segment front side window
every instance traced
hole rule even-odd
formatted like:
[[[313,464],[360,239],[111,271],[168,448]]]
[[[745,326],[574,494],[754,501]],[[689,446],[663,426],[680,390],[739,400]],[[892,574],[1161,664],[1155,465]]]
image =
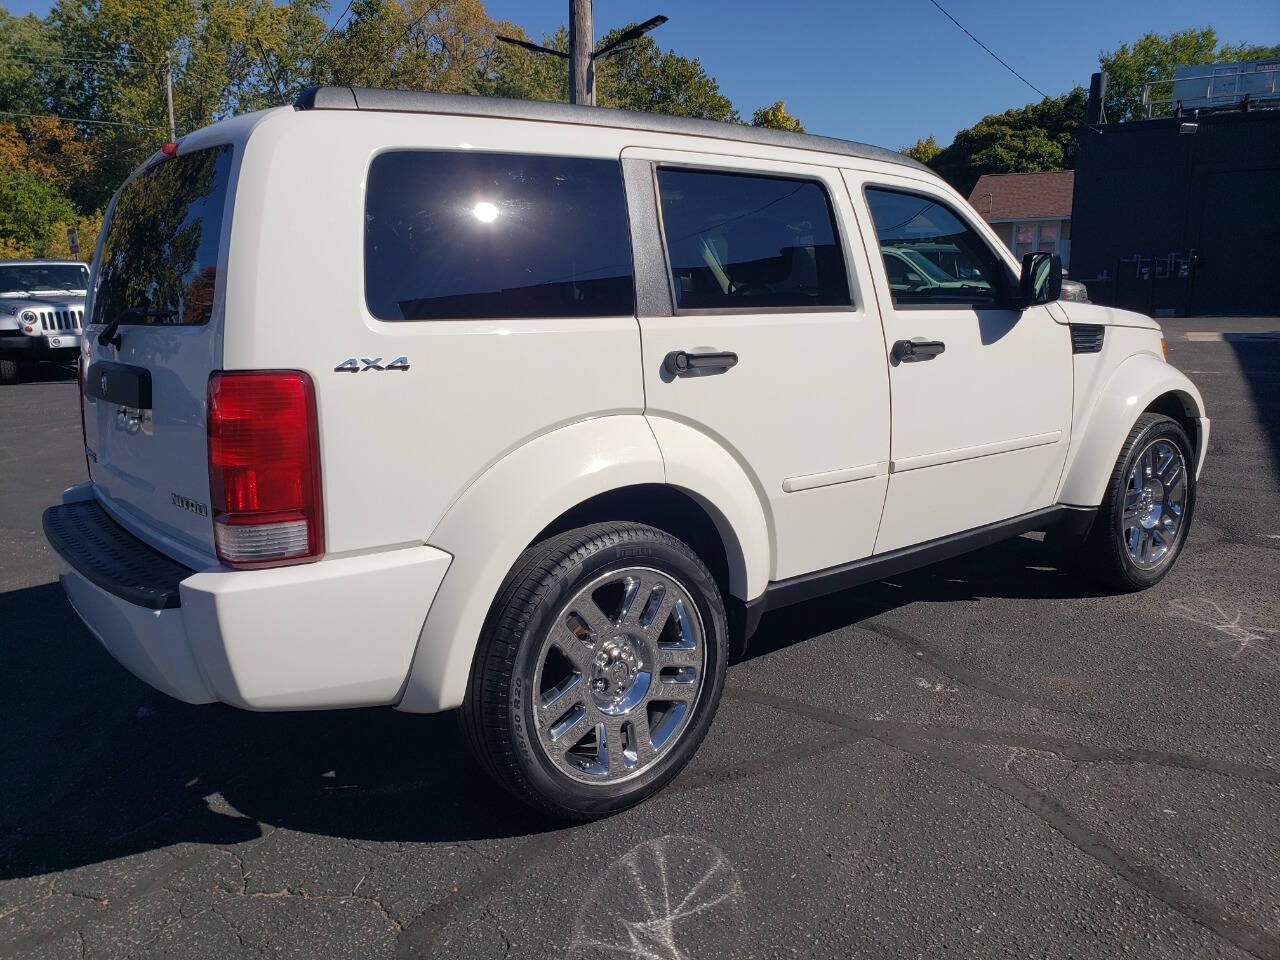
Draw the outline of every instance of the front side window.
[[[658,177],[662,218],[677,309],[725,309],[747,311],[763,308],[812,308],[849,306],[851,302],[847,274],[829,199],[822,185],[812,180],[694,170],[659,168]]]
[[[194,151],[156,164],[121,188],[103,239],[95,289],[92,322],[145,325],[197,325],[207,323],[212,313],[233,149],[226,145]]]
[[[634,315],[633,271],[628,220],[619,161],[610,160],[451,151],[402,150],[379,154],[370,166],[366,196],[364,235],[366,304],[375,318],[390,321]]]
[[[993,306],[1002,298],[1009,282],[1006,267],[980,236],[944,204],[932,198],[918,194],[868,187],[865,194],[876,228],[894,306]]]

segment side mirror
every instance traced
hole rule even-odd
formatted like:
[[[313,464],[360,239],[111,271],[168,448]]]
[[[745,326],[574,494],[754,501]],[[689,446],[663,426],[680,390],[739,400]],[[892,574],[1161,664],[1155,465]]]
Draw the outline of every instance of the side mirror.
[[[1061,259],[1059,255],[1042,252],[1032,252],[1025,255],[1023,259],[1020,280],[1020,295],[1024,306],[1037,305],[1058,300],[1061,294],[1062,274]]]

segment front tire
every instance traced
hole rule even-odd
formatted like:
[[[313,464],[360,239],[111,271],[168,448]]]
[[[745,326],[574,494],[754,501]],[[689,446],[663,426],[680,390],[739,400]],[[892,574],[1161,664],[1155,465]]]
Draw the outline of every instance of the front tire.
[[[9,385],[18,384],[20,377],[19,364],[15,359],[0,354],[0,385]]]
[[[727,624],[722,596],[709,570],[685,543],[656,528],[630,523],[602,523],[577,529],[530,547],[509,574],[487,620],[474,663],[467,698],[460,715],[465,738],[482,767],[517,798],[560,819],[585,820],[606,816],[646,799],[671,781],[691,758],[707,732],[722,694],[728,653]]]
[[[1126,592],[1145,589],[1160,581],[1169,572],[1184,547],[1194,511],[1196,490],[1191,443],[1181,425],[1167,416],[1147,412],[1139,417],[1125,442],[1108,483],[1104,499],[1083,551],[1090,571],[1107,585]]]

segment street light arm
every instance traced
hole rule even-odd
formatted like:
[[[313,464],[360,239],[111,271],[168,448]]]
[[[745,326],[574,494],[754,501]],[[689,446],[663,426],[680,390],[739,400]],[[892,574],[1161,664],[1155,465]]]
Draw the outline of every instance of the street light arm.
[[[569,59],[569,53],[538,45],[531,42],[515,38],[495,34],[495,39],[499,41],[519,47],[535,53],[548,54],[565,59]]]
[[[660,15],[625,31],[608,44],[592,54],[592,60],[602,59],[619,51],[621,46],[639,38],[651,30],[667,22],[668,17]]]

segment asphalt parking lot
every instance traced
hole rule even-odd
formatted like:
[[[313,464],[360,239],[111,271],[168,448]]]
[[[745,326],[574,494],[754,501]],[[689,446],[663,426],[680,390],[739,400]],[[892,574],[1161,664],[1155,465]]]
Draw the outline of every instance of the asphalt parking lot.
[[[569,829],[527,813],[489,785],[464,753],[451,716],[407,716],[388,710],[266,715],[183,705],[143,686],[101,651],[63,600],[40,529],[40,510],[85,474],[73,379],[56,369],[0,395],[0,957],[629,957],[633,958],[806,957],[1280,957],[1280,333],[1280,319],[1166,320],[1171,356],[1202,388],[1214,426],[1190,542],[1176,570],[1151,592],[1109,596],[1063,569],[1055,549],[1030,536],[885,583],[767,616],[747,659],[731,667],[725,698],[710,737],[685,773],[656,799],[607,821]]]

